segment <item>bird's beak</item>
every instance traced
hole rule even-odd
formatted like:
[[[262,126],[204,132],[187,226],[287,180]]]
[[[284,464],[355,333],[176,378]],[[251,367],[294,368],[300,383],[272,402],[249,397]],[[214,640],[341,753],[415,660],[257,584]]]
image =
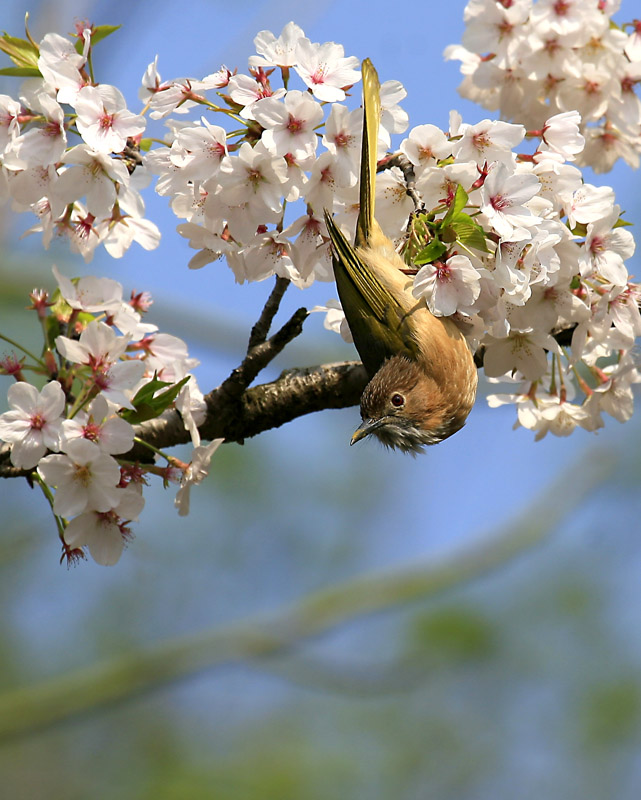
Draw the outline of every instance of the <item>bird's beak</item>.
[[[373,432],[384,423],[384,418],[378,419],[365,419],[352,435],[350,445],[353,445]]]

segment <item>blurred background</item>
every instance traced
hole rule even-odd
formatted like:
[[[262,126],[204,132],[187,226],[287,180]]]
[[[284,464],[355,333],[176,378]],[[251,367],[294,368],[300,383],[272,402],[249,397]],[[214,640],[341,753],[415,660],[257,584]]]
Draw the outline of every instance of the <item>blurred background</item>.
[[[483,391],[464,431],[415,460],[382,450],[374,442],[348,447],[359,410],[325,411],[216,453],[208,481],[193,491],[191,516],[178,518],[171,493],[151,486],[141,521],[118,566],[107,569],[88,561],[69,571],[58,564],[60,546],[46,503],[22,481],[0,485],[0,770],[4,797],[39,800],[77,799],[366,800],[637,799],[641,788],[641,635],[640,458],[641,422],[609,423],[603,431],[534,443],[529,431],[514,430],[511,409],[488,410]],[[411,126],[429,121],[445,128],[451,107],[474,123],[488,114],[457,97],[458,63],[443,63],[442,49],[461,38],[464,0],[397,7],[380,0],[301,5],[292,1],[176,2],[4,1],[1,28],[21,37],[25,10],[36,41],[49,31],[70,32],[77,17],[124,27],[96,50],[97,80],[118,85],[135,111],[141,75],[157,53],[162,77],[204,76],[223,64],[244,71],[256,32],[296,21],[312,41],[340,41],[347,55],[372,58],[383,80],[395,78],[405,84]],[[148,320],[187,340],[203,391],[217,385],[242,358],[248,335],[272,282],[238,287],[223,262],[189,272],[189,251],[164,200],[148,191],[148,215],[164,232],[160,247],[151,253],[134,246],[119,262],[99,250],[89,266],[60,246],[43,253],[39,237],[19,238],[33,220],[5,213],[0,222],[0,331],[38,347],[34,314],[23,310],[33,285],[53,288],[52,263],[69,275],[107,275],[156,298]],[[356,354],[314,316],[261,381],[285,368],[353,358]],[[613,186],[630,222],[641,220],[637,175],[620,166],[612,174],[586,179]],[[278,317],[283,320],[299,305],[313,306],[335,296],[333,285],[319,284],[303,294],[291,287]],[[632,3],[624,1],[620,20],[633,17]],[[0,90],[15,95],[17,84],[6,78]],[[638,255],[627,266],[639,275]]]

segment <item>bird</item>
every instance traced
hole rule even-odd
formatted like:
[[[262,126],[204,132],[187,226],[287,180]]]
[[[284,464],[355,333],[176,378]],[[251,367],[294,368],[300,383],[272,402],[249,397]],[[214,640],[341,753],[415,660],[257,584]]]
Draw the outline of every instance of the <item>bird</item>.
[[[450,318],[433,316],[422,298],[417,300],[412,293],[413,283],[407,265],[397,251],[393,241],[384,234],[374,215],[378,132],[381,114],[380,85],[377,72],[369,58],[362,62],[363,100],[363,129],[360,170],[359,209],[353,247],[325,209],[325,219],[331,244],[333,268],[339,296],[354,342],[369,378],[360,401],[361,423],[352,436],[351,445],[373,434],[386,447],[415,455],[427,446],[441,442],[463,427],[475,401],[478,377],[472,354],[462,333]]]

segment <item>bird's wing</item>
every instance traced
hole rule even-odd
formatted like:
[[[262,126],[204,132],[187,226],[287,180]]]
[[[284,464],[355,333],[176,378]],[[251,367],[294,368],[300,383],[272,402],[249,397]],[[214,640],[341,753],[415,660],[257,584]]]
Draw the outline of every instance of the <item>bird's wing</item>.
[[[418,346],[411,332],[408,309],[403,307],[390,291],[364,262],[336,225],[329,213],[325,212],[326,223],[333,250],[333,265],[339,295],[355,344],[368,373],[371,377],[388,357],[401,354],[413,360],[418,357]]]
[[[356,249],[348,242],[326,210],[325,217],[329,236],[333,246],[333,265],[339,295],[357,349],[370,376],[378,370],[386,358],[400,353],[414,360],[418,354],[418,348],[408,323],[408,309],[390,289],[390,280],[398,281],[399,269],[381,254],[388,250],[391,257],[395,257],[393,244],[384,236],[374,216],[378,134],[381,112],[379,78],[369,58],[362,62],[363,94],[363,129],[360,180],[360,205],[355,236]],[[387,281],[380,279],[379,275],[391,275],[395,276]],[[359,256],[359,251],[368,254],[367,263]]]

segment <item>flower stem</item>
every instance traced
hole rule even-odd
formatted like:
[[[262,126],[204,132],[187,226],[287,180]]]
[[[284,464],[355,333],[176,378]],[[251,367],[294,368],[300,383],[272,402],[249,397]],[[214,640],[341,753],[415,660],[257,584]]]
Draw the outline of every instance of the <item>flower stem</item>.
[[[28,350],[4,334],[0,333],[0,338],[18,349],[24,353],[32,359],[38,364],[46,371],[46,366],[44,362]]]

